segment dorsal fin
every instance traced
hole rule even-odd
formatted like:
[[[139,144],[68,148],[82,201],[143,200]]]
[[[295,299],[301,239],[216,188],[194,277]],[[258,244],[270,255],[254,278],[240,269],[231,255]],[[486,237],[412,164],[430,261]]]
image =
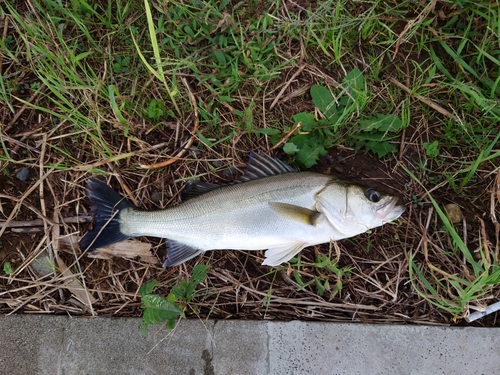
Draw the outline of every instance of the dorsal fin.
[[[296,170],[289,165],[274,157],[268,155],[262,152],[257,153],[251,150],[248,163],[243,175],[234,181],[233,183],[240,183],[271,176],[296,171]]]
[[[295,169],[277,158],[270,156],[262,152],[258,152],[250,151],[249,160],[242,176],[235,180],[221,185],[195,180],[188,181],[182,193],[182,199],[187,200],[198,196],[226,185],[237,184],[284,173],[295,172]]]
[[[214,184],[208,182],[204,182],[197,180],[189,180],[186,185],[182,193],[182,200],[187,200],[209,192],[218,188],[223,185]]]

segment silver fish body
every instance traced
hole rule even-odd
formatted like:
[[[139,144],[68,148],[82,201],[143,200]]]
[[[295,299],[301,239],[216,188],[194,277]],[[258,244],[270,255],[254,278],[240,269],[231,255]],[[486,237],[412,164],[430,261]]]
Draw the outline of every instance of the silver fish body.
[[[404,206],[399,205],[395,197],[383,196],[374,190],[345,182],[328,175],[310,172],[295,172],[291,167],[276,159],[263,154],[252,153],[247,170],[249,177],[238,180],[233,184],[221,186],[199,183],[204,193],[173,207],[162,210],[146,211],[138,209],[123,199],[106,185],[96,180],[89,180],[87,192],[91,200],[95,222],[94,229],[82,239],[81,246],[90,250],[123,239],[140,236],[162,237],[167,239],[168,254],[165,266],[177,265],[205,251],[219,249],[259,250],[267,249],[264,264],[274,266],[289,260],[305,247],[354,236],[395,219],[404,212]],[[104,189],[109,189],[108,197],[101,197]],[[109,229],[103,227],[104,218],[112,233],[108,233]]]

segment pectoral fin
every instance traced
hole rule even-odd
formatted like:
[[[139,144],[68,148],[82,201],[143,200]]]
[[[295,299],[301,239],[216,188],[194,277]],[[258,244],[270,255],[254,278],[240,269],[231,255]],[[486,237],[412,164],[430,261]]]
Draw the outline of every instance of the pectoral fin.
[[[307,245],[301,242],[294,242],[292,243],[286,243],[281,246],[267,249],[265,253],[266,258],[262,264],[272,266],[276,266],[291,259],[303,249]]]
[[[274,202],[270,202],[269,204],[272,209],[278,213],[292,220],[301,222],[310,225],[315,226],[321,214],[320,212],[311,210],[306,208],[286,203]]]
[[[194,248],[184,244],[171,240],[167,240],[167,258],[164,263],[163,267],[175,266],[193,258],[198,255],[199,255],[205,252],[199,249]]]

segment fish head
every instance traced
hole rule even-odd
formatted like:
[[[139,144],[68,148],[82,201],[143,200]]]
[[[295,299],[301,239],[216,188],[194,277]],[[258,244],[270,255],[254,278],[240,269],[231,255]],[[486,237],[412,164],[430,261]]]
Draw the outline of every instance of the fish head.
[[[371,229],[392,221],[400,217],[405,210],[404,205],[400,204],[398,198],[394,196],[386,195],[372,188],[344,182],[334,181],[323,189],[317,196],[317,207],[318,211],[324,214],[332,226],[345,238],[359,234]]]

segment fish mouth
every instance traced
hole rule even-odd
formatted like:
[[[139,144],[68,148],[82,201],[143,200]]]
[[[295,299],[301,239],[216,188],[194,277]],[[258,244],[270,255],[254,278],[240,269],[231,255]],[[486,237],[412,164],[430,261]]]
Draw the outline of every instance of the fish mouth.
[[[375,208],[376,214],[378,217],[386,222],[392,221],[400,217],[405,211],[405,206],[398,204],[399,199],[396,197],[391,197],[390,199]]]

